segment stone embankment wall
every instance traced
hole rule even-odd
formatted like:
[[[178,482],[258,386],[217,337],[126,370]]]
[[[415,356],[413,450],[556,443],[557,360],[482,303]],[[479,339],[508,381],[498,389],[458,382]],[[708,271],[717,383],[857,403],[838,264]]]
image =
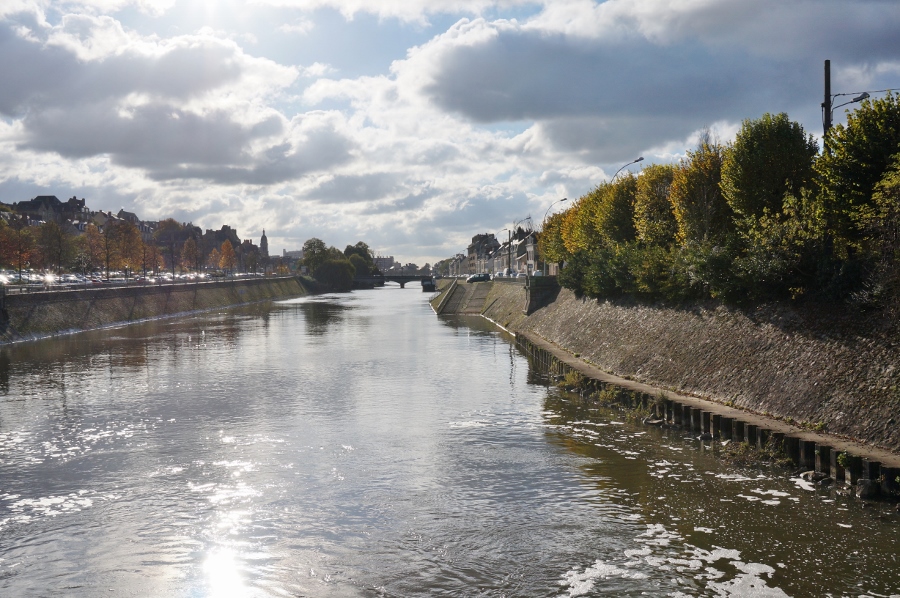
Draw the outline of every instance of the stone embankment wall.
[[[40,338],[58,334],[99,328],[124,323],[268,300],[282,299],[310,294],[310,290],[302,279],[291,277],[278,277],[189,284],[78,289],[5,296],[0,309],[0,344]]]
[[[700,398],[833,435],[838,435],[900,455],[900,343],[883,329],[882,323],[872,315],[823,310],[768,307],[747,311],[711,305],[683,309],[624,302],[602,302],[577,298],[564,288],[528,316],[524,315],[525,295],[523,287],[495,284],[485,300],[483,315],[511,331],[544,340],[593,367],[616,376],[669,391]]]

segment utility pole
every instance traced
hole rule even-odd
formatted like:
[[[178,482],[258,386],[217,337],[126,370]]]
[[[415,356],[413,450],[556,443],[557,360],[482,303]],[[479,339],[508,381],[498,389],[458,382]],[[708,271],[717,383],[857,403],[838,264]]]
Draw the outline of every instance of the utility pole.
[[[831,85],[830,68],[830,60],[825,60],[824,65],[824,100],[822,104],[823,116],[823,121],[824,135],[827,136],[828,132],[832,125]]]

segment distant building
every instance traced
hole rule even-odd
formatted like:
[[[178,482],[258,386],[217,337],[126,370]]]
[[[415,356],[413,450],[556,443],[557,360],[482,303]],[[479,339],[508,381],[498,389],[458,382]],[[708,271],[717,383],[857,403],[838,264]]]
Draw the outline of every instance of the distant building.
[[[136,224],[140,221],[138,217],[135,213],[125,211],[123,207],[116,215],[120,219],[131,223]]]
[[[302,249],[300,250],[295,250],[291,251],[283,250],[282,257],[287,258],[295,259],[299,260],[304,258],[304,253]]]
[[[263,228],[263,230],[259,247],[259,252],[261,260],[265,260],[269,258],[269,254],[267,237]]]
[[[38,196],[33,199],[12,204],[11,208],[19,214],[23,214],[34,220],[63,223],[67,220],[83,220],[87,218],[90,212],[86,205],[85,199],[78,199],[74,196],[65,202],[60,201],[56,196]]]
[[[492,233],[476,234],[472,239],[472,243],[467,247],[468,253],[467,257],[468,261],[467,270],[469,274],[484,272],[486,271],[486,263],[488,256],[492,254],[501,246]]]
[[[395,261],[393,256],[377,256],[373,258],[374,264],[379,271],[384,272],[388,271],[395,265]]]

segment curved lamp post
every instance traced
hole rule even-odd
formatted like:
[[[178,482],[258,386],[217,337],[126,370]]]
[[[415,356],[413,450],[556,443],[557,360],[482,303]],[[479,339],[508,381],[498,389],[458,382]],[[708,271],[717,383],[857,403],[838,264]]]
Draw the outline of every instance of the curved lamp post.
[[[542,222],[541,230],[543,231],[544,225],[547,217],[551,208],[558,203],[568,201],[568,198],[563,198],[555,201],[550,204],[545,212],[545,216],[543,217]]]
[[[871,93],[867,91],[860,92],[831,94],[830,60],[825,60],[824,65],[824,102],[821,104],[824,136],[827,136],[833,122],[833,112],[837,108],[862,101],[869,98]],[[832,105],[836,98],[844,96],[855,96],[850,100],[841,104]],[[879,93],[891,90],[875,90],[870,92],[873,93]]]
[[[644,160],[642,156],[624,165],[620,168],[618,169],[614,175],[610,180],[610,182],[613,182],[619,173],[626,167]]]
[[[836,109],[850,104],[857,103],[869,98],[870,96],[868,92],[862,92],[846,102],[830,107],[829,113],[825,119],[825,133],[831,128],[833,121],[833,114]],[[852,95],[850,94],[833,94],[832,99],[845,95]]]

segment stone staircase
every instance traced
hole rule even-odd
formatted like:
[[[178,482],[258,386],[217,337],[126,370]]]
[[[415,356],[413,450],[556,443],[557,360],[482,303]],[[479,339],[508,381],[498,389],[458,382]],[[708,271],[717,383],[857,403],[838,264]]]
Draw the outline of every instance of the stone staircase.
[[[450,291],[451,295],[444,301],[439,313],[443,315],[461,314],[468,315],[480,315],[484,309],[486,299],[492,287],[493,282],[479,282],[477,283],[461,283],[454,285]]]

